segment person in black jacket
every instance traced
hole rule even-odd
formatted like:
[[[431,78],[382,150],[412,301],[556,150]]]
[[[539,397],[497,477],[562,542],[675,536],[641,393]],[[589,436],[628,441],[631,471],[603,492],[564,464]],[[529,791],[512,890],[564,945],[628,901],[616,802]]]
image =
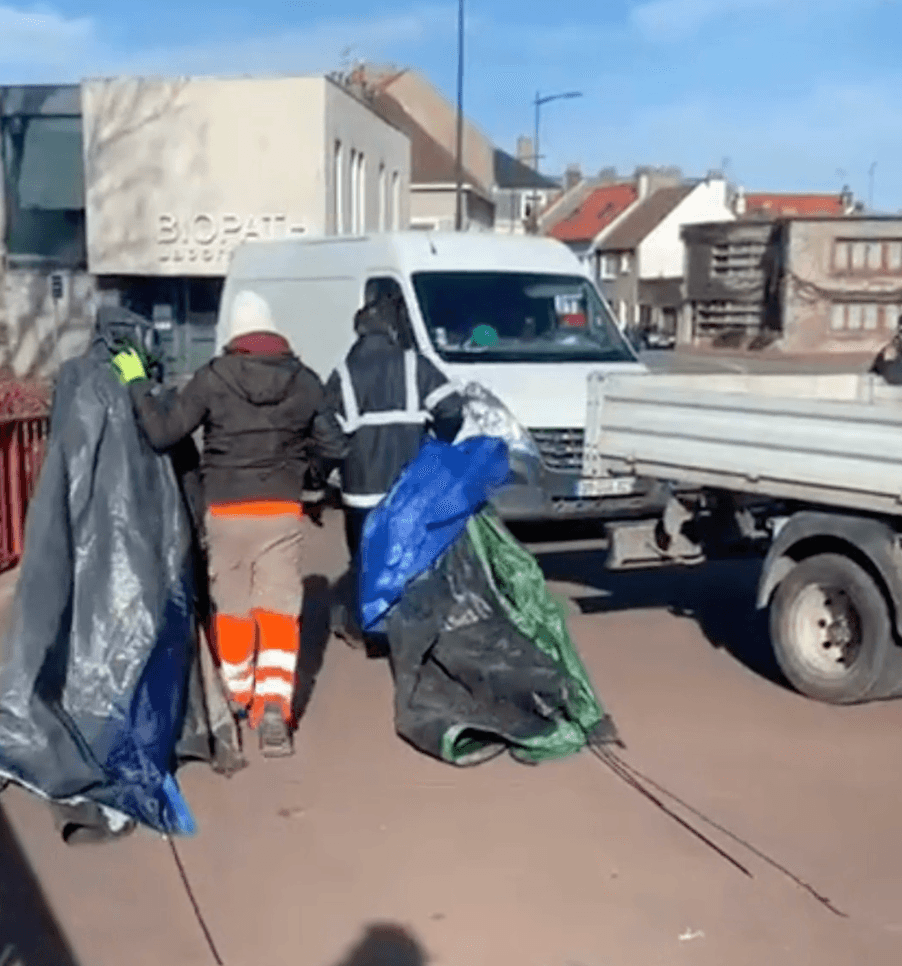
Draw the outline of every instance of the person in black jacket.
[[[892,339],[880,352],[875,359],[869,371],[882,376],[887,383],[894,385],[902,384],[902,314],[898,318],[896,331]]]
[[[248,713],[251,727],[259,727],[261,747],[267,756],[290,754],[295,671],[300,643],[303,532],[302,491],[311,460],[319,460],[325,470],[339,464],[347,449],[342,431],[326,404],[322,382],[292,352],[287,340],[276,330],[266,300],[247,290],[236,295],[230,321],[230,340],[223,355],[201,368],[177,397],[161,400],[135,367],[135,355],[126,353],[113,359],[124,381],[128,381],[138,419],[153,448],[167,450],[202,426],[204,431],[202,463],[211,596],[215,611],[214,636],[221,668],[237,713]]]
[[[384,293],[378,295],[355,314],[354,326],[358,339],[326,383],[326,401],[349,439],[349,449],[341,470],[346,539],[352,566],[345,579],[353,583],[366,516],[380,503],[403,469],[418,453],[428,429],[438,438],[452,443],[463,424],[463,399],[454,386],[436,366],[416,349],[402,297]],[[348,638],[360,636],[354,626],[341,614],[346,626],[334,628]]]

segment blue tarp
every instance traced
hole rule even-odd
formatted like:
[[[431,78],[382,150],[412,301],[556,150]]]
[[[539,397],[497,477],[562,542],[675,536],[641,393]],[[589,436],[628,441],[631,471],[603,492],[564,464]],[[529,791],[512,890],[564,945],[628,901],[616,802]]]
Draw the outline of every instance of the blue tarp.
[[[369,516],[362,536],[359,593],[362,628],[372,631],[402,595],[408,583],[430,568],[464,531],[470,518],[486,505],[491,496],[509,481],[510,471],[505,441],[492,437],[474,437],[455,445],[429,439],[405,470],[384,500]]]

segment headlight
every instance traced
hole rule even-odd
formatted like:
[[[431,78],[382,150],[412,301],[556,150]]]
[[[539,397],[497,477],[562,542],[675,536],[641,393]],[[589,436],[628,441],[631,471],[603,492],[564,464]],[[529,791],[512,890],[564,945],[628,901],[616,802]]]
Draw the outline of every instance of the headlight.
[[[470,383],[461,391],[464,399],[464,423],[457,438],[457,442],[476,436],[488,436],[503,439],[512,452],[521,452],[538,460],[539,455],[533,439],[514,417],[503,403],[489,391],[477,383]]]

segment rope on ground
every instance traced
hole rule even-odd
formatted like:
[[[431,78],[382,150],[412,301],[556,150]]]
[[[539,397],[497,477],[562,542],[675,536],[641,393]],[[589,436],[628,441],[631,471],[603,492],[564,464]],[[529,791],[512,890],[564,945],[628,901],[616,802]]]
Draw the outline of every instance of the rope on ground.
[[[848,914],[843,912],[833,905],[829,898],[819,893],[808,883],[765,853],[725,827],[719,824],[629,764],[620,760],[624,768],[633,775],[676,803],[710,826],[728,837],[785,876],[836,915],[843,918],[849,918]]]
[[[767,864],[778,871],[815,899],[833,914],[842,918],[849,918],[848,914],[840,910],[825,896],[818,892],[815,888],[767,854],[714,820],[626,762],[613,751],[589,746],[593,754],[624,781],[660,807],[664,812],[672,817],[746,874],[753,877],[748,870],[669,809],[645,786],[649,786],[662,796],[668,798],[697,818],[743,847]]]
[[[612,752],[589,745],[590,750],[595,757],[609,768],[628,785],[641,794],[667,815],[729,863],[749,878],[753,878],[752,874],[748,869],[732,856],[684,819],[678,815],[651,792],[647,789],[623,767],[622,761]]]
[[[183,885],[214,961],[219,966],[224,966],[224,962],[220,956],[204,917],[196,899],[185,869],[175,844],[171,836],[167,835],[165,837],[169,845]]]

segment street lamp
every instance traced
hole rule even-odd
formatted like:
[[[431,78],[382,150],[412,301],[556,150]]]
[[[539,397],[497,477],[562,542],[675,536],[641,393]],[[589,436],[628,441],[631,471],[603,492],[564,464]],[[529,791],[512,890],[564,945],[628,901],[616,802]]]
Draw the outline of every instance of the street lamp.
[[[576,91],[541,96],[537,91],[534,102],[535,108],[534,153],[534,163],[535,173],[539,175],[540,150],[539,145],[540,123],[540,112],[542,106],[552,101],[579,98],[583,96],[582,92]],[[536,190],[533,196],[533,211],[532,218],[536,232],[538,228],[538,181],[536,182]]]
[[[463,227],[463,94],[464,72],[464,0],[459,0],[458,5],[458,70],[456,152],[456,198],[455,227],[456,231],[461,231]]]
[[[539,171],[539,165],[540,155],[539,144],[540,122],[540,111],[542,106],[550,102],[558,100],[578,98],[583,96],[582,92],[574,91],[569,92],[543,96],[537,93],[534,101],[535,109],[535,136],[534,145],[535,169],[537,174]]]

